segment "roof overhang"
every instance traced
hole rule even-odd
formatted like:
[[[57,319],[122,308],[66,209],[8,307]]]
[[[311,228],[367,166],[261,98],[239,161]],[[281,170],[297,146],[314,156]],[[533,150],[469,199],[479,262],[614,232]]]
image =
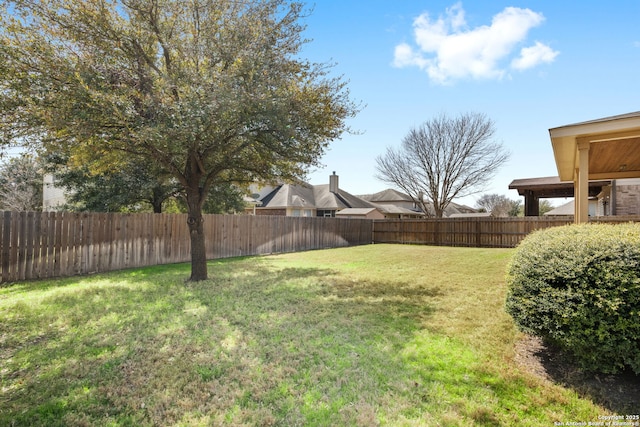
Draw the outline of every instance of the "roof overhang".
[[[531,195],[537,198],[553,198],[574,197],[574,181],[562,181],[557,177],[544,177],[524,179],[516,179],[511,182],[508,188],[517,190],[520,196],[524,196]],[[589,186],[588,193],[590,197],[596,196],[601,192],[603,187],[611,185],[611,180],[599,180],[595,181],[589,181]]]
[[[578,146],[585,143],[589,144],[589,180],[634,178],[640,176],[640,112],[636,112],[549,129],[549,131],[560,181],[573,181],[575,177],[575,172],[578,166]]]

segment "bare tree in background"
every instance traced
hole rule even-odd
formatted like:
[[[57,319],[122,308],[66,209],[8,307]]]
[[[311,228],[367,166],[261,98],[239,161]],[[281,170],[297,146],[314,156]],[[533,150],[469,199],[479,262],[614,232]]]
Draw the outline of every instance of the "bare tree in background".
[[[524,208],[522,200],[516,199],[518,200],[511,200],[508,216],[511,217],[517,217],[524,216]]]
[[[0,210],[17,211],[42,211],[42,197],[43,179],[42,170],[37,159],[27,153],[23,155],[7,159],[4,163],[0,164]]]
[[[514,200],[510,199],[506,196],[497,194],[483,194],[476,202],[476,207],[486,212],[490,212],[493,217],[513,217],[524,216],[524,210],[522,200]],[[543,215],[555,208],[553,204],[547,200],[539,200],[539,207],[540,215]]]
[[[507,196],[498,194],[483,194],[476,202],[476,206],[480,209],[491,214],[494,217],[504,217],[511,216],[512,210],[513,212],[514,201],[508,198]]]
[[[494,142],[495,124],[486,115],[479,113],[467,113],[451,118],[443,114],[410,131],[398,149],[389,147],[384,155],[379,156],[376,160],[379,179],[402,190],[412,197],[428,215],[442,217],[445,210],[454,198],[464,197],[482,191],[498,169],[509,159],[509,154],[500,143]]]

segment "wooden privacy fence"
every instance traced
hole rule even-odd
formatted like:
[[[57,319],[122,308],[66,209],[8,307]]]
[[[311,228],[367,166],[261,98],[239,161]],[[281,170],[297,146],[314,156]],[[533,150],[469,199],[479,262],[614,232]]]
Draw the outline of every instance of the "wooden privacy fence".
[[[190,243],[186,214],[127,214],[48,212],[0,212],[0,283],[41,278],[69,276],[153,265],[190,261]],[[208,259],[298,251],[375,243],[389,243],[485,247],[514,247],[527,235],[534,230],[573,223],[573,217],[467,218],[449,218],[418,220],[380,220],[333,218],[234,215],[205,215],[205,240]],[[639,216],[625,217],[592,217],[591,222],[617,222],[640,221]]]
[[[373,243],[389,243],[483,247],[499,247],[504,248],[515,247],[525,237],[534,230],[565,225],[573,223],[573,216],[552,216],[548,217],[521,217],[499,218],[485,217],[463,218],[449,218],[410,220],[374,220]],[[589,222],[598,222],[619,223],[633,221],[640,221],[640,216],[609,216],[591,218]]]
[[[152,265],[190,261],[190,243],[186,214],[138,214],[46,212],[0,212],[0,282],[78,275]],[[208,259],[287,252],[365,244],[372,243],[372,221],[364,219],[317,218],[234,215],[205,215],[206,250]]]

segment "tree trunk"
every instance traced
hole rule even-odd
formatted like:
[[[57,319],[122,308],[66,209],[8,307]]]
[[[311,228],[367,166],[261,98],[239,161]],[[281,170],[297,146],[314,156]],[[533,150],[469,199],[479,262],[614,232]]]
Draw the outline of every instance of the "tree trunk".
[[[436,218],[442,218],[444,215],[444,208],[441,203],[437,202],[439,203],[434,202],[433,204],[434,210],[434,214]]]
[[[161,185],[156,185],[152,190],[152,197],[150,201],[153,208],[154,213],[162,213],[162,205],[164,201],[167,197],[166,198],[166,193],[163,189]]]
[[[187,191],[188,218],[187,223],[189,228],[191,248],[191,274],[190,281],[198,281],[207,280],[207,265],[204,226],[204,220],[202,214],[202,206],[201,195],[199,189],[194,191]]]

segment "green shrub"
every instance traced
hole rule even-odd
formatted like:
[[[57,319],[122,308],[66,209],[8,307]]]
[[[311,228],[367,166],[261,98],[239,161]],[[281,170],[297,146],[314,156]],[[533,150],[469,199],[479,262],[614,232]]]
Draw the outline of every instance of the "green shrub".
[[[629,223],[617,225],[597,224],[564,226],[534,232],[520,243],[509,266],[507,277],[509,288],[505,307],[522,331],[542,337],[556,344],[572,355],[584,369],[606,373],[615,373],[629,366],[636,374],[640,374],[640,224]]]

